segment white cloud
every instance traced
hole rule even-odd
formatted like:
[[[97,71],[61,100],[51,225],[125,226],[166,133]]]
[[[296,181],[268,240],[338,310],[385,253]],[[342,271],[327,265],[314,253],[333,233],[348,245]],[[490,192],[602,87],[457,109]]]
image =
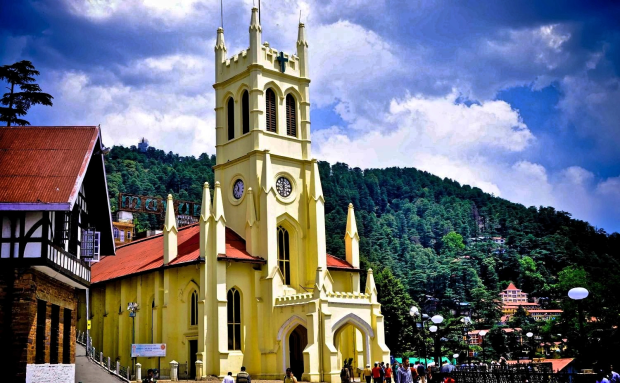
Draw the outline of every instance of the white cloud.
[[[170,23],[195,15],[195,11],[198,5],[206,6],[209,3],[215,3],[201,0],[90,0],[86,1],[80,0],[65,0],[66,5],[71,12],[76,15],[88,18],[94,21],[101,21],[109,19],[113,17],[128,17],[135,21],[148,23],[156,20],[161,22]]]

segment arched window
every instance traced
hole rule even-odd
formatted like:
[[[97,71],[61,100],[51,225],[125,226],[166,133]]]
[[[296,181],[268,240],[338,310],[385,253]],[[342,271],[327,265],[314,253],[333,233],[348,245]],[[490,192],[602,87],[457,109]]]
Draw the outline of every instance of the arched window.
[[[228,329],[228,346],[229,350],[241,350],[241,308],[240,295],[239,291],[232,287],[227,294]]]
[[[278,226],[278,264],[284,279],[285,285],[290,285],[290,263],[289,240],[289,235],[288,231],[281,226]]]
[[[234,137],[234,101],[232,97],[228,100],[227,104],[227,108],[228,136],[228,140],[232,140]]]
[[[191,295],[190,310],[190,325],[194,326],[198,324],[198,293],[194,290]]]
[[[266,116],[266,130],[272,132],[276,133],[276,100],[274,91],[270,87],[266,92],[266,110],[265,108]]]
[[[250,127],[250,123],[249,118],[250,120],[249,109],[249,95],[247,90],[243,92],[242,101],[242,134],[244,134],[249,133]]]
[[[297,136],[296,127],[296,105],[294,97],[289,93],[286,98],[286,117],[287,131],[287,135],[295,137]]]

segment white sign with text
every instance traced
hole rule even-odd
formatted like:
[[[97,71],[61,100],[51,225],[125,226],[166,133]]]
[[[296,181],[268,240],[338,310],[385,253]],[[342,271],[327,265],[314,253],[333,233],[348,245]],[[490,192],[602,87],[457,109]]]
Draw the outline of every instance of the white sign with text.
[[[131,357],[166,357],[166,344],[132,344]]]
[[[75,383],[75,364],[27,364],[26,373],[26,383]]]

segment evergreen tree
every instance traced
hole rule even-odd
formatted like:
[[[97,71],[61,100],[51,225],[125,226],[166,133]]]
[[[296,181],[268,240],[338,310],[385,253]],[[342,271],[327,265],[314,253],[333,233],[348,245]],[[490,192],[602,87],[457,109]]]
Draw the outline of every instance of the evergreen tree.
[[[4,94],[0,100],[0,104],[5,106],[0,107],[0,121],[7,122],[7,126],[16,125],[30,125],[30,122],[18,117],[25,116],[32,105],[43,105],[52,106],[52,96],[42,92],[40,86],[36,84],[34,76],[38,76],[40,74],[30,61],[23,60],[11,65],[4,65],[0,67],[0,79],[8,83],[10,87],[9,92]],[[15,88],[19,87],[19,91]]]

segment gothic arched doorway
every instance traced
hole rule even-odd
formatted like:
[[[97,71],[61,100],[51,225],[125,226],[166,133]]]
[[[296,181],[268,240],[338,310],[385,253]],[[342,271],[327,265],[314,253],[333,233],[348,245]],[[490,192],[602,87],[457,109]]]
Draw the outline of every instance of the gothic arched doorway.
[[[301,380],[302,375],[304,371],[304,365],[303,352],[306,347],[308,342],[307,337],[307,331],[305,327],[298,325],[291,333],[288,340],[289,344],[289,366],[294,374],[298,380]]]

